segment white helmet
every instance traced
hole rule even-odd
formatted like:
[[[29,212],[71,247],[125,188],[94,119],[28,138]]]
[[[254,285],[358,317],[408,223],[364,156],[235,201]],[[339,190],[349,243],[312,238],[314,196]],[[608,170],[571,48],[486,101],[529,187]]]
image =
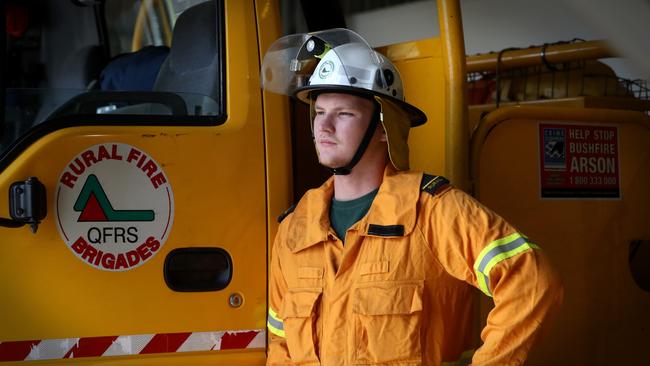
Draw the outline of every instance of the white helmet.
[[[380,121],[372,121],[363,140],[368,140],[375,122],[381,122],[387,136],[389,157],[394,167],[399,170],[408,169],[408,132],[410,127],[418,126],[426,122],[426,116],[421,110],[405,101],[400,74],[393,64],[383,55],[373,50],[364,39],[355,32],[345,29],[333,29],[318,32],[285,36],[273,43],[264,58],[262,65],[262,87],[267,90],[282,94],[294,96],[303,102],[310,103],[321,92],[337,92],[350,93],[367,97],[376,101],[380,109]],[[336,174],[347,174],[361,157],[368,141],[362,142],[352,161],[344,167],[331,169]]]
[[[308,85],[298,89],[297,95],[299,99],[303,100],[306,91],[325,87],[327,89],[344,87],[345,89],[352,88],[361,88],[373,92],[378,95],[383,95],[403,100],[403,92],[399,73],[389,61],[382,55],[369,49],[364,43],[355,42],[338,46],[325,54],[320,61],[310,79]],[[314,42],[313,38],[308,42]]]

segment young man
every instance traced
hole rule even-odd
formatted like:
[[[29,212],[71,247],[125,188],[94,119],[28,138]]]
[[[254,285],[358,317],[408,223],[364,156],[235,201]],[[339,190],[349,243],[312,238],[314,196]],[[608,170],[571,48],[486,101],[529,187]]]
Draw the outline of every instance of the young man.
[[[339,29],[279,40],[280,47],[271,49],[263,63],[264,87],[276,91],[290,92],[311,106],[313,136],[320,163],[332,170],[333,176],[319,188],[310,190],[282,220],[272,251],[269,285],[268,327],[269,331],[268,365],[439,365],[471,358],[472,365],[521,365],[547,316],[561,301],[561,284],[539,248],[501,218],[464,193],[449,186],[446,179],[408,170],[408,130],[427,121],[422,111],[404,101],[400,76],[390,61],[374,51],[355,33]],[[483,343],[472,355],[473,295],[472,285],[495,299],[495,306],[481,335]],[[282,74],[281,65],[289,67],[295,78]]]

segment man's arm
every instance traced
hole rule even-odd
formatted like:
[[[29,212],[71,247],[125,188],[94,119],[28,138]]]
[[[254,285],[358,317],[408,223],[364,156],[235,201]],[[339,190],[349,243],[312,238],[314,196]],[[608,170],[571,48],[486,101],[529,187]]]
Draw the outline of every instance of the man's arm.
[[[267,365],[288,365],[292,364],[289,355],[284,331],[283,320],[278,315],[287,286],[283,276],[279,256],[279,244],[281,240],[281,230],[279,230],[271,250],[271,260],[269,272],[268,291],[269,300],[267,320],[268,338]]]
[[[562,287],[559,277],[552,268],[543,252],[538,249],[533,249],[502,260],[489,270],[489,290],[492,295],[495,305],[488,315],[487,324],[481,334],[483,344],[474,355],[472,365],[519,365],[523,364],[533,344],[541,332],[545,322],[559,306],[562,300]]]
[[[483,345],[474,353],[472,365],[522,365],[531,347],[542,330],[542,325],[557,308],[562,301],[562,286],[558,276],[539,247],[494,213],[463,192],[452,189],[423,207],[431,213],[431,225],[429,231],[435,244],[432,248],[443,266],[451,275],[472,284],[494,300],[495,306],[488,316],[487,324],[481,334]]]

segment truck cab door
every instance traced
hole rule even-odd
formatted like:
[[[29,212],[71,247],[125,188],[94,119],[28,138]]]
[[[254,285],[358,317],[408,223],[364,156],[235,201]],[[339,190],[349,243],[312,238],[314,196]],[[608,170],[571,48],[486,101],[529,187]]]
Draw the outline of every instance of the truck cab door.
[[[43,184],[45,211],[34,233],[28,226],[0,228],[0,362],[41,360],[50,363],[92,364],[111,361],[129,365],[162,364],[264,364],[266,337],[266,251],[268,234],[267,191],[262,97],[259,88],[259,55],[254,2],[212,0],[195,2],[171,21],[173,28],[172,46],[161,64],[151,90],[105,90],[101,84],[74,91],[52,87],[57,70],[48,67],[46,55],[33,54],[48,73],[39,81],[43,88],[6,87],[5,133],[0,146],[0,216],[5,224],[21,220],[9,214],[11,199],[27,206],[25,193],[15,191],[10,199],[8,192],[34,176]],[[45,21],[29,40],[11,40],[36,47],[67,47],[66,43],[50,44]],[[92,9],[59,0],[42,3],[52,15],[55,7],[71,7],[66,16],[80,10],[90,10],[89,18],[76,18],[80,24],[92,18]],[[118,9],[109,10],[112,1],[108,0],[106,12],[120,15],[107,20],[117,22],[127,16],[119,12],[134,12],[140,2],[118,1]],[[151,6],[180,6],[186,2],[150,1]],[[69,43],[74,44],[75,33],[67,28]],[[131,52],[112,61],[137,55]]]

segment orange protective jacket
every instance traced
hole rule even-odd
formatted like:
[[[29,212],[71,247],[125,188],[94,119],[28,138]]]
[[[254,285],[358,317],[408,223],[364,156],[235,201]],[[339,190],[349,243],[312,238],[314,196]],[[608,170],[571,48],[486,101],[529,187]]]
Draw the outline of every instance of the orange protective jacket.
[[[538,247],[501,218],[461,191],[439,183],[445,180],[415,172],[399,172],[387,167],[379,190],[366,216],[347,230],[344,246],[329,224],[329,207],[333,193],[333,179],[308,192],[281,224],[272,249],[270,270],[268,322],[269,338],[267,365],[438,365],[457,362],[473,345],[473,286],[494,298],[495,305],[481,334],[483,345],[473,354],[472,365],[522,365],[546,317],[561,301],[562,291],[559,279]]]

